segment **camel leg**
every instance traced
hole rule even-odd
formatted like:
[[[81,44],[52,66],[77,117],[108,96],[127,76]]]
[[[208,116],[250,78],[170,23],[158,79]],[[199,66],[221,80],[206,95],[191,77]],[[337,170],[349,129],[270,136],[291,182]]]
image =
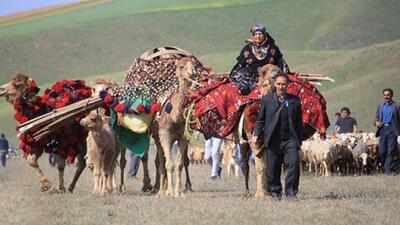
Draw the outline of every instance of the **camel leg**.
[[[242,157],[243,164],[243,172],[245,180],[245,195],[247,195],[248,196],[250,192],[249,189],[249,166],[248,162],[249,162],[250,151],[250,147],[248,143],[244,143],[246,144],[240,144],[240,148]]]
[[[153,187],[152,187],[148,169],[148,150],[147,150],[144,155],[141,159],[143,167],[143,183],[142,192],[151,192]]]
[[[175,192],[175,197],[179,197],[183,196],[181,185],[181,174],[183,169],[183,165],[182,154],[179,152],[178,151],[176,158],[175,163],[177,171],[176,177]]]
[[[101,177],[100,180],[101,180],[100,184],[101,182],[100,187],[100,195],[103,196],[106,194],[107,178],[105,172],[106,171],[102,171],[100,177]]]
[[[231,165],[227,165],[227,177],[230,177],[231,173]]]
[[[169,134],[166,132],[162,133],[164,134],[160,134],[160,137],[165,137],[159,141],[161,141],[162,148],[164,152],[165,160],[165,165],[167,177],[167,188],[164,194],[168,196],[173,194],[173,182],[172,178],[173,178],[174,167],[174,163],[172,160],[172,151],[171,146],[172,148],[172,143],[170,139]]]
[[[181,176],[184,165],[184,155],[187,155],[188,143],[188,142],[185,138],[181,138],[181,139],[179,142],[179,151],[177,155],[176,159],[177,175],[176,181],[175,196],[178,197],[183,196],[181,184]]]
[[[113,175],[112,171],[108,171],[107,169],[107,185],[106,189],[107,193],[108,194],[113,192]]]
[[[185,192],[188,191],[192,192],[193,190],[192,191],[192,186],[189,173],[189,167],[190,163],[189,158],[187,152],[188,144],[186,147],[186,152],[183,156],[183,160],[185,172],[186,175],[185,190],[184,190]]]
[[[255,163],[256,177],[257,181],[255,197],[258,198],[265,198],[266,196],[266,181],[265,177],[266,175],[265,171],[266,161],[266,155],[264,151],[263,151],[256,156],[255,157]],[[261,157],[260,155],[261,153]]]
[[[159,148],[157,148],[158,162],[159,163],[156,162],[156,166],[158,165],[158,167],[159,179],[156,178],[156,179],[159,183],[159,190],[158,195],[160,196],[165,195],[165,193],[167,189],[167,181],[166,174],[165,159],[164,152],[161,146],[160,148]]]
[[[79,155],[78,153],[77,159],[78,158],[77,168],[74,175],[73,179],[68,189],[72,194],[77,182],[79,178],[86,166],[86,161],[84,157],[86,154],[86,146],[83,147],[81,147],[81,151]]]
[[[46,178],[39,166],[37,161],[40,156],[41,155],[31,154],[27,156],[27,163],[32,167],[39,178],[41,185],[41,191],[43,192],[49,190],[51,186],[51,182]]]
[[[153,133],[152,138],[153,136],[155,146],[156,146],[157,151],[156,156],[154,161],[156,169],[156,174],[155,183],[153,187],[153,191],[151,192],[155,193],[159,191],[160,189],[160,178],[161,180],[160,173],[163,171],[160,171],[165,169],[161,168],[163,165],[164,158],[162,148],[159,137],[156,133]]]
[[[118,191],[121,193],[125,191],[124,180],[124,170],[126,166],[127,161],[125,157],[126,153],[126,148],[122,147],[121,146],[120,167],[120,183]]]
[[[154,161],[156,169],[156,175],[155,182],[153,187],[153,191],[151,192],[155,193],[159,191],[160,189],[160,163],[161,159],[160,158],[160,154],[158,150],[157,151],[156,156]]]
[[[64,180],[64,171],[66,164],[66,160],[61,157],[57,157],[57,167],[59,175],[59,184],[57,189],[55,189],[55,192],[58,193],[65,193]]]
[[[112,183],[112,192],[116,192],[118,189],[117,190],[116,175],[116,168],[114,164],[112,171],[112,181],[111,179]]]
[[[95,195],[97,195],[101,193],[101,172],[99,168],[95,167],[93,169],[93,190],[92,194]]]
[[[238,165],[234,165],[235,177],[239,177],[239,171],[240,167]]]

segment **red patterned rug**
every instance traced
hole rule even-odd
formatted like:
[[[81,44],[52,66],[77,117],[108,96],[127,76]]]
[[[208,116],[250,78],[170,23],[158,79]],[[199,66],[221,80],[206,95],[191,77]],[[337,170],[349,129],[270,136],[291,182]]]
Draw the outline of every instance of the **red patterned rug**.
[[[234,84],[229,82],[228,78],[223,78],[218,80],[202,80],[203,87],[198,90],[192,92],[189,97],[191,103],[194,101],[194,115],[197,119],[193,127],[205,134],[216,137],[225,137],[232,133],[234,127],[238,124],[243,108],[248,104],[252,104],[250,108],[246,111],[246,116],[250,116],[250,128],[253,129],[254,122],[258,113],[259,107],[258,101],[261,96],[257,87],[248,95],[241,95],[239,90]],[[303,113],[304,131],[304,138],[309,138],[317,131],[320,133],[325,133],[326,129],[329,125],[329,121],[326,112],[326,103],[323,97],[312,84],[298,77],[294,74],[289,74],[290,83],[288,87],[288,93],[299,96],[301,100]]]

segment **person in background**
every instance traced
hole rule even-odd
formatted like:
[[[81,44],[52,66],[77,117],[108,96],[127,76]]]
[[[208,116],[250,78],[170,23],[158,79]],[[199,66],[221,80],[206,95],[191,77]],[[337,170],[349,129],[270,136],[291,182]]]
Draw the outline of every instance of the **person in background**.
[[[206,161],[208,161],[212,166],[211,175],[209,179],[211,181],[215,181],[216,179],[220,177],[222,169],[221,164],[221,155],[220,151],[223,141],[222,139],[205,135],[204,134],[205,142],[205,153],[204,157]]]
[[[140,157],[135,154],[131,151],[129,151],[130,160],[128,174],[128,178],[136,178],[136,177],[140,163]]]
[[[53,167],[57,166],[56,165],[58,156],[54,153],[50,153],[48,154],[48,158],[49,164]]]
[[[8,140],[5,137],[4,133],[1,133],[0,136],[0,167],[6,167],[6,160],[7,160],[6,156],[8,152],[9,146]]]
[[[395,156],[398,155],[397,149],[400,142],[400,104],[395,102],[393,99],[393,90],[389,88],[383,89],[383,94],[384,102],[379,104],[376,111],[375,116],[374,125],[378,130],[376,136],[379,137],[379,148],[378,153],[379,161],[383,167],[385,175],[394,175],[398,173],[397,163],[395,161]]]
[[[341,110],[341,117],[336,121],[335,130],[338,134],[347,133],[357,133],[357,120],[350,116],[351,113],[349,108],[347,107],[343,107]]]
[[[336,125],[337,121],[339,120],[341,116],[340,112],[336,112],[335,114],[335,118],[331,124],[333,125],[330,127],[332,134],[333,135],[337,134]]]

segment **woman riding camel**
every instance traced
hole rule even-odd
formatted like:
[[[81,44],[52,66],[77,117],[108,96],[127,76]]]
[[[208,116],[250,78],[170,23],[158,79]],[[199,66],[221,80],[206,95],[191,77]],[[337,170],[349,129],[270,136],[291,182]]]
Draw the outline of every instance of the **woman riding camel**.
[[[246,44],[237,58],[237,62],[230,74],[230,78],[233,83],[237,84],[242,94],[248,94],[253,89],[257,82],[258,74],[258,68],[263,66],[267,64],[271,64],[276,65],[281,68],[284,73],[289,73],[289,68],[284,59],[282,54],[279,49],[274,40],[266,31],[265,27],[261,25],[256,25],[250,29],[251,36],[247,41],[246,39]]]

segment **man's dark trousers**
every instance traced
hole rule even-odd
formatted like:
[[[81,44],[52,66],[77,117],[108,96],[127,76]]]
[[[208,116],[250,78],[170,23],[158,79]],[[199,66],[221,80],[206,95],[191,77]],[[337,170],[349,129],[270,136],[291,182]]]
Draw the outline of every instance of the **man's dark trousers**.
[[[281,176],[282,165],[284,162],[287,172],[285,183],[285,194],[288,196],[292,196],[296,195],[298,191],[300,171],[299,165],[298,146],[296,141],[292,138],[286,140],[271,140],[271,145],[267,149],[267,185],[269,194],[275,194],[282,195],[282,186],[280,178]]]
[[[397,172],[397,166],[394,160],[394,157],[398,154],[397,145],[397,137],[394,130],[391,126],[383,126],[381,129],[380,133],[379,146],[379,150],[378,152],[380,161],[385,173],[390,173]]]

